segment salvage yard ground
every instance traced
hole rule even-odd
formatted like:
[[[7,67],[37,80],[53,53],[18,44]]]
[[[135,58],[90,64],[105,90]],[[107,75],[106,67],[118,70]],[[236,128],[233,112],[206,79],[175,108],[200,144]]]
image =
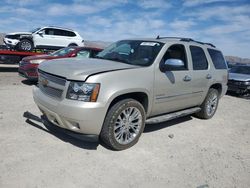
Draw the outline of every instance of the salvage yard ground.
[[[192,117],[186,117],[176,120],[155,125],[146,125],[145,130],[138,143],[133,147],[127,150],[119,152],[112,151],[98,143],[89,143],[77,140],[61,133],[53,132],[46,129],[41,122],[24,118],[23,114],[27,111],[39,119],[41,114],[33,101],[32,94],[32,85],[25,81],[17,75],[16,68],[0,67],[0,187],[23,187],[27,188],[40,187],[78,187],[106,187],[110,188],[125,187],[133,188],[142,187],[196,187],[200,188],[215,187],[231,187],[250,188],[250,100],[235,97],[227,95],[221,99],[217,113],[211,120],[202,120]]]

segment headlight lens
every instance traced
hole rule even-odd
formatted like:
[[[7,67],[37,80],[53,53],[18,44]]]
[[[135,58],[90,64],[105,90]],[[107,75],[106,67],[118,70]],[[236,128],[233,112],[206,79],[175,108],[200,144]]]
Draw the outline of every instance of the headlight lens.
[[[38,59],[34,60],[30,60],[30,63],[33,64],[39,64],[44,61],[46,60],[44,59]]]
[[[248,82],[244,82],[244,85],[250,85],[250,81],[246,81]]]
[[[79,82],[71,81],[73,82],[70,82],[67,93],[66,98],[73,100],[77,100],[87,102],[96,102],[99,93],[100,85],[100,84],[89,83]]]

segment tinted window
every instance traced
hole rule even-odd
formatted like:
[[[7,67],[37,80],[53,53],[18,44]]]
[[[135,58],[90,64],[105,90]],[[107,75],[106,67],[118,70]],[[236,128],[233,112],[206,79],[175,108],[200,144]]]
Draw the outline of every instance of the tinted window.
[[[125,63],[135,65],[144,66],[148,66],[152,64],[164,44],[160,42],[143,41],[139,40],[123,40],[112,44],[97,55],[96,57],[99,58]]]
[[[58,36],[65,36],[65,34],[63,30],[55,29],[55,33],[54,34]]]
[[[66,36],[68,36],[73,37],[77,35],[73,32],[67,31],[64,32],[66,32]]]
[[[229,72],[231,73],[235,73],[244,74],[250,75],[250,66],[233,66],[235,67],[231,68]]]
[[[96,57],[96,55],[101,51],[98,51],[92,50],[92,54],[91,57]]]
[[[45,29],[45,34],[48,35],[54,35],[54,29]]]
[[[179,59],[183,61],[185,66],[182,70],[187,70],[188,68],[187,64],[185,48],[184,45],[179,44],[175,44],[175,45],[170,46],[164,55],[162,60],[161,63],[164,62],[169,59]],[[180,70],[179,68],[178,70]]]
[[[90,51],[86,50],[82,50],[77,52],[77,57],[84,57],[89,58],[90,56]]]
[[[49,55],[52,56],[56,56],[54,57],[61,56],[65,56],[70,53],[74,51],[76,49],[71,47],[65,47],[67,48],[63,48],[54,52]]]
[[[195,46],[190,46],[190,49],[192,58],[193,66],[193,70],[206,70],[208,67],[208,63],[204,52],[202,48]]]
[[[217,50],[212,49],[208,49],[208,51],[209,53],[215,68],[218,69],[227,69],[226,63],[221,52]]]

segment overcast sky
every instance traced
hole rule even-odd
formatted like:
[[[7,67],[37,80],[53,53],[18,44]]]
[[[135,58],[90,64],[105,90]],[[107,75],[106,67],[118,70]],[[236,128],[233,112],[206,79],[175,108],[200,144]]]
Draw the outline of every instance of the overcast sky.
[[[166,0],[103,0],[0,0],[0,32],[5,33],[19,31],[26,31],[38,27],[49,25],[61,26],[77,30],[82,36],[86,40],[114,41],[127,38],[136,37],[174,36],[188,37],[207,42],[211,42],[222,50],[225,55],[232,55],[250,59],[250,0],[172,0],[174,1]]]

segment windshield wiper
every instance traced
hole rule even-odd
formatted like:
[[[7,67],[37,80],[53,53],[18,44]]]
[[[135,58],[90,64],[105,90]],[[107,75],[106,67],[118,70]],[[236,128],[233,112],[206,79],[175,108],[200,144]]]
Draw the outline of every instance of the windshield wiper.
[[[106,58],[107,60],[116,61],[127,64],[131,64],[129,62],[123,59],[117,58]]]

